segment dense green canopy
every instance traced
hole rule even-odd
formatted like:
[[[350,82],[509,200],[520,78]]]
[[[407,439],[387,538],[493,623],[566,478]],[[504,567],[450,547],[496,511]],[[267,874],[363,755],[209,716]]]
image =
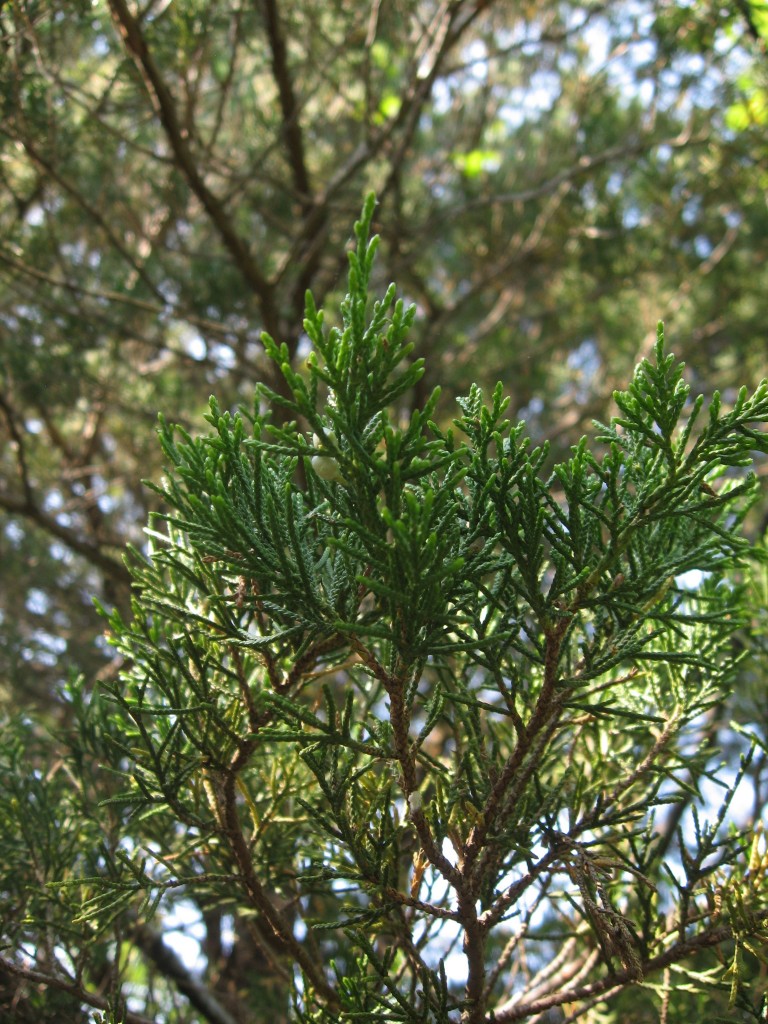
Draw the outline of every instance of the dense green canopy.
[[[88,692],[118,670],[91,599],[129,615],[130,575],[122,560],[126,542],[145,549],[144,525],[163,502],[141,479],[161,480],[165,460],[156,435],[157,413],[197,434],[213,392],[222,410],[251,409],[259,381],[286,399],[286,379],[264,350],[263,330],[276,339],[296,373],[306,374],[305,292],[334,316],[345,293],[350,229],[370,188],[378,194],[373,227],[381,238],[372,286],[382,294],[391,280],[416,311],[410,336],[426,372],[395,400],[392,416],[404,424],[441,387],[432,418],[445,430],[473,381],[490,393],[498,379],[511,400],[508,416],[525,418],[534,444],[551,441],[546,469],[566,458],[595,418],[606,423],[617,411],[613,395],[654,347],[659,318],[695,392],[720,392],[727,407],[766,374],[768,302],[768,14],[763,0],[684,3],[661,0],[569,3],[475,0],[312,3],[296,0],[10,0],[0,13],[0,717],[35,709],[6,765],[12,779],[32,757],[43,779],[64,740],[41,733],[40,720],[66,732],[77,715],[64,680],[81,672]],[[751,628],[732,640],[738,651],[752,644],[731,699],[711,706],[705,741],[737,758],[743,748],[730,720],[765,733],[767,716],[759,656],[766,602],[764,579],[751,575]],[[763,814],[765,759],[757,754],[750,767],[756,820]],[[747,537],[759,538],[768,520],[765,490],[746,519]],[[83,823],[82,845],[98,841],[100,823]],[[234,989],[250,967],[231,958]],[[56,1020],[55,994],[39,1004]],[[112,952],[102,946],[104,987]]]

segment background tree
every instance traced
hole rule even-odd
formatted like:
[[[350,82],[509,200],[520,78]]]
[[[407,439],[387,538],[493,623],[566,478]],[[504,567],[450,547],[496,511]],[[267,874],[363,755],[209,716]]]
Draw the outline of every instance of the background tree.
[[[126,540],[143,543],[141,528],[155,501],[138,481],[161,473],[154,433],[156,411],[195,429],[212,390],[226,409],[249,403],[257,380],[286,393],[259,340],[263,328],[288,345],[289,359],[302,363],[304,289],[333,309],[340,297],[344,244],[364,191],[377,187],[380,284],[395,279],[420,309],[413,333],[428,370],[407,400],[416,409],[439,380],[445,390],[435,416],[446,422],[470,380],[503,381],[537,441],[549,436],[560,459],[594,416],[609,418],[613,391],[652,347],[656,320],[663,316],[692,383],[708,394],[716,381],[727,400],[765,372],[765,18],[762,4],[594,4],[402,3],[366,5],[227,2],[63,3],[14,1],[0,8],[2,55],[0,309],[0,420],[6,443],[0,459],[2,670],[3,703],[42,706],[65,725],[73,710],[60,691],[69,666],[91,679],[112,672],[90,601],[94,592],[126,611],[129,579],[120,557]],[[726,709],[712,716],[711,741],[735,746]],[[738,719],[764,726],[766,708],[742,698]],[[758,534],[765,513],[757,508],[750,528]]]

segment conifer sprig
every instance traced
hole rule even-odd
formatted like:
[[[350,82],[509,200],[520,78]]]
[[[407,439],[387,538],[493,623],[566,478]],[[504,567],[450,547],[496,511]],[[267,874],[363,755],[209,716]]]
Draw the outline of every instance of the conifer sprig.
[[[71,880],[89,891],[80,921],[105,921],[142,895],[144,914],[183,883],[211,904],[239,908],[258,922],[270,953],[294,981],[294,1016],[301,1021],[513,1021],[614,992],[727,940],[743,951],[765,925],[765,913],[750,910],[765,894],[765,874],[745,840],[727,833],[726,812],[665,844],[685,870],[682,880],[662,850],[653,816],[697,800],[702,780],[718,776],[716,751],[700,737],[705,712],[722,701],[740,669],[732,644],[746,611],[735,574],[750,549],[741,528],[757,483],[744,469],[767,446],[768,386],[724,409],[716,394],[705,416],[662,337],[616,401],[619,415],[552,468],[547,445],[532,449],[522,423],[511,424],[501,383],[488,400],[473,384],[452,427],[444,421],[436,389],[422,408],[408,408],[424,364],[410,360],[413,316],[389,287],[378,302],[369,296],[377,240],[370,235],[375,203],[370,196],[358,221],[339,326],[331,326],[307,296],[305,330],[313,349],[303,368],[291,367],[287,348],[265,336],[265,349],[284,375],[284,394],[260,387],[252,413],[229,414],[211,399],[208,434],[196,438],[160,420],[160,438],[168,468],[147,553],[130,559],[136,587],[132,621],[110,614],[111,640],[126,659],[121,679],[105,688],[107,729],[100,741],[120,783],[105,805],[128,817],[142,837],[134,858],[116,857],[97,892],[92,876]],[[518,954],[543,967],[537,984],[509,995],[509,965]],[[574,969],[544,970],[566,950]],[[460,956],[462,981],[451,975]]]

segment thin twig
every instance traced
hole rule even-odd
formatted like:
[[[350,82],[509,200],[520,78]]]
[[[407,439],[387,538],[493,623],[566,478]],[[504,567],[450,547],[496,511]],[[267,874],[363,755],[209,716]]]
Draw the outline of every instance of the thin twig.
[[[594,982],[569,990],[560,990],[546,997],[520,1002],[513,1006],[509,1001],[494,1009],[494,1019],[497,1024],[510,1024],[514,1021],[525,1020],[534,1014],[568,1003],[589,999],[600,994],[604,996],[618,988],[624,988],[637,981],[637,977],[632,969],[622,968]],[[735,934],[729,924],[708,929],[696,937],[676,943],[663,952],[642,962],[642,975],[647,977],[700,951],[714,947],[732,939]],[[768,909],[755,914],[756,922],[768,921]]]

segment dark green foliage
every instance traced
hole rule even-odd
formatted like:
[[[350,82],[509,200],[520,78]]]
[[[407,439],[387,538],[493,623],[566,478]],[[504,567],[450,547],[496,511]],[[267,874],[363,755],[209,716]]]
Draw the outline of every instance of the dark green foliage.
[[[703,717],[732,686],[741,661],[732,644],[746,612],[734,571],[751,552],[739,529],[756,489],[750,452],[767,449],[768,384],[724,410],[719,399],[690,403],[682,369],[659,341],[615,402],[620,414],[551,470],[546,447],[531,449],[522,424],[510,425],[500,384],[488,404],[473,385],[452,431],[431,422],[437,396],[407,415],[398,402],[418,382],[423,366],[408,362],[411,311],[395,300],[393,287],[369,309],[368,288],[377,239],[369,240],[372,195],[357,227],[341,327],[328,329],[308,295],[305,327],[314,349],[301,372],[292,368],[284,348],[264,340],[288,384],[285,394],[260,387],[252,413],[231,415],[211,400],[208,435],[194,437],[161,421],[160,436],[168,467],[147,554],[130,560],[136,588],[131,620],[109,614],[111,641],[127,660],[94,707],[109,717],[90,740],[122,780],[103,804],[132,842],[115,849],[96,876],[72,877],[57,893],[91,892],[77,918],[98,932],[128,913],[143,919],[181,888],[201,905],[254,916],[298,1021],[514,1021],[560,1006],[588,1008],[646,977],[663,994],[665,971],[730,944],[732,999],[742,998],[737,964],[764,941],[765,856],[762,838],[728,828],[733,780],[712,823],[695,807],[690,829],[664,837],[665,809],[697,798],[704,780],[719,780],[716,752],[700,740]],[[539,980],[518,976],[512,966],[522,954]]]
[[[765,533],[766,488],[745,519],[744,429],[737,391],[764,376],[767,280],[765,2],[633,0],[632,4],[398,0],[398,4],[235,0],[14,0],[0,5],[0,475],[0,875],[0,1015],[56,1023],[103,1012],[112,1024],[274,1021],[316,1012],[300,1002],[296,949],[269,936],[287,931],[361,1014],[397,1014],[415,991],[439,1020],[461,996],[466,965],[458,921],[417,931],[446,895],[444,875],[468,843],[477,913],[492,911],[506,886],[506,918],[469,937],[473,978],[487,963],[488,1008],[583,994],[532,1015],[597,1022],[762,1015],[763,965],[747,947],[762,869],[750,872],[741,904],[714,867],[735,845],[699,861],[691,806],[706,820],[744,760],[745,779],[713,842],[760,822],[766,798],[765,569],[741,539]],[[653,342],[661,316],[694,393],[721,391],[724,411],[700,452],[706,407],[683,435],[692,407]],[[342,319],[348,229],[362,193],[378,188],[376,264],[364,238]],[[682,927],[671,897],[686,884],[692,942],[711,919],[741,936],[688,953],[653,929]],[[594,800],[653,757],[631,788],[639,833],[621,836]],[[667,943],[679,961],[605,1001],[611,971]],[[212,808],[234,797],[250,846],[244,854]],[[125,657],[105,644],[93,594],[114,614]],[[600,875],[610,843],[659,891],[631,874]],[[720,972],[720,988],[694,995],[681,967]],[[416,888],[425,906],[404,905],[407,928],[381,903]],[[124,549],[139,548],[136,622]],[[405,793],[412,786],[435,842],[410,818]],[[620,405],[611,397],[645,356],[649,363]],[[412,925],[425,964],[397,952]],[[150,553],[141,530],[158,509],[186,526],[156,520]],[[157,410],[182,427],[156,442]],[[211,437],[195,443],[213,390]],[[641,800],[663,800],[651,826]],[[681,840],[694,858],[682,875]]]

